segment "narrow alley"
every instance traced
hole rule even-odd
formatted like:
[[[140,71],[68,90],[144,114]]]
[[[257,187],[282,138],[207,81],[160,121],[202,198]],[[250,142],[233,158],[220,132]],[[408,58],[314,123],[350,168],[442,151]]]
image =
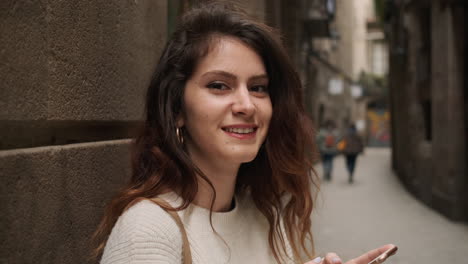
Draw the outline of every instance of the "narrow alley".
[[[468,223],[453,222],[423,204],[407,192],[391,169],[391,153],[389,148],[367,148],[364,154],[358,158],[354,184],[350,185],[347,181],[347,174],[342,156],[335,158],[332,182],[323,182],[317,203],[317,209],[313,217],[314,236],[317,253],[322,256],[327,252],[337,252],[345,260],[358,256],[368,250],[387,243],[392,243],[399,246],[399,252],[386,262],[390,264],[411,264],[468,263],[466,256],[468,249]],[[322,169],[319,163],[316,168],[318,173],[322,174]]]

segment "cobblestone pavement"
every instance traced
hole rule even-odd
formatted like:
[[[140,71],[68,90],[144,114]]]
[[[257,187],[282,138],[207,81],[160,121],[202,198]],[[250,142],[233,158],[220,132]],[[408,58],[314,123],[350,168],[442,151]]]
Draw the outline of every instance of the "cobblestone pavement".
[[[345,260],[355,257],[371,249],[387,243],[393,243],[399,246],[399,252],[385,263],[393,264],[417,264],[468,263],[468,223],[453,222],[424,205],[407,192],[393,173],[390,166],[390,149],[368,148],[364,154],[358,158],[354,184],[348,185],[343,156],[337,157],[334,161],[334,168],[332,181],[322,183],[321,190],[317,202],[317,208],[313,216],[313,220],[316,251],[321,257],[327,252],[336,252]],[[322,169],[319,163],[316,169],[321,175]]]

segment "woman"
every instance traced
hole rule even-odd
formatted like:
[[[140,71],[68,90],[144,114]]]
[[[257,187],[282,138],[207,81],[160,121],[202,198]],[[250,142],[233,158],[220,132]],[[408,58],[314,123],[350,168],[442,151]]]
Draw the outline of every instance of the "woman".
[[[180,263],[189,259],[196,263],[297,263],[301,256],[314,257],[310,216],[313,208],[312,189],[317,190],[317,179],[312,170],[313,152],[312,129],[303,107],[300,81],[274,31],[265,25],[252,20],[228,4],[213,3],[193,10],[186,14],[164,49],[147,93],[146,118],[141,134],[134,140],[132,176],[129,183],[111,202],[95,236],[99,244],[96,254],[104,253],[100,263]],[[337,256],[329,253],[323,263],[330,263]],[[171,207],[176,210],[178,216],[170,217]],[[159,197],[158,204],[146,199]],[[179,216],[182,221],[181,227],[176,223]],[[184,255],[187,251],[186,242],[191,256]]]

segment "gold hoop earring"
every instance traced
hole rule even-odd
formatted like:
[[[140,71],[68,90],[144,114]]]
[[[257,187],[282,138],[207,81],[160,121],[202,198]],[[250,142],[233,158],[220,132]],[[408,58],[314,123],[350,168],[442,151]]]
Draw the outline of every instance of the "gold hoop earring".
[[[184,139],[182,133],[181,128],[177,127],[176,130],[176,135],[178,140],[180,144],[183,144],[184,143]]]

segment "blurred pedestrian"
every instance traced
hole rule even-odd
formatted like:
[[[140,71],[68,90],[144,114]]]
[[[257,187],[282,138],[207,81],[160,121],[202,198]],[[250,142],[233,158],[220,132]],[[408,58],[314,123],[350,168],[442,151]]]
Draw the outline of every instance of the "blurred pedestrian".
[[[353,177],[354,172],[358,155],[363,151],[363,142],[361,138],[358,134],[355,125],[350,125],[347,130],[345,135],[339,144],[342,145],[342,151],[345,156],[346,163],[346,167],[348,172],[348,179],[349,183],[353,183],[354,180]]]
[[[339,140],[339,134],[336,128],[335,122],[332,120],[327,120],[324,124],[319,131],[317,135],[317,142],[319,149],[321,157],[323,168],[324,176],[324,180],[330,181],[332,176],[333,162],[334,157],[337,153],[337,143]]]

